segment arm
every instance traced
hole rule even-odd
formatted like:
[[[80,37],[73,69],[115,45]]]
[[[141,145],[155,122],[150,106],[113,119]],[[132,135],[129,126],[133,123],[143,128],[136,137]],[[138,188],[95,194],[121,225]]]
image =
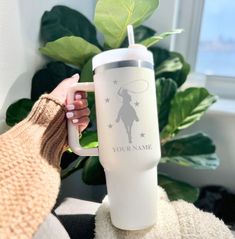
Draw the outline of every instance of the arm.
[[[54,204],[59,190],[60,182],[59,167],[60,161],[60,157],[66,144],[66,123],[64,119],[65,111],[64,106],[55,98],[53,98],[49,95],[44,95],[36,102],[31,112],[27,118],[7,132],[0,136],[0,226],[0,238],[4,239],[11,238],[31,238],[38,226],[50,211]]]
[[[66,110],[65,106],[65,102],[67,87],[78,80],[78,77],[68,79],[64,81],[50,94],[43,95],[35,104],[31,112],[28,117],[10,130],[4,134],[0,136],[0,238],[5,239],[32,238],[33,234],[51,210],[55,203],[59,191],[60,183],[60,159],[63,152],[67,145],[67,133],[65,115]]]

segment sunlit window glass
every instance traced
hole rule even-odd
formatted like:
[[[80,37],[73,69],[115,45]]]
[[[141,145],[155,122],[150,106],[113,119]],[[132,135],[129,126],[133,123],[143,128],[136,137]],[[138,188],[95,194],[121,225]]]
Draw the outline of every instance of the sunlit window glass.
[[[204,12],[203,15],[201,32],[196,65],[196,71],[210,75],[235,76],[235,0],[205,0]]]

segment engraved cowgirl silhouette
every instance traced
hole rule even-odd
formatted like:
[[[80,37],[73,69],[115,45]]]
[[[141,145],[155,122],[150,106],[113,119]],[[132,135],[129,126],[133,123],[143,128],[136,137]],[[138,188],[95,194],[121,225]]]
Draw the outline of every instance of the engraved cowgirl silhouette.
[[[132,143],[132,136],[131,132],[132,126],[134,121],[139,121],[139,119],[134,108],[130,103],[131,101],[131,97],[127,89],[120,88],[118,91],[118,95],[122,97],[123,98],[122,105],[118,113],[118,115],[116,121],[117,122],[119,122],[121,118],[122,122],[123,121],[128,137],[129,143]]]

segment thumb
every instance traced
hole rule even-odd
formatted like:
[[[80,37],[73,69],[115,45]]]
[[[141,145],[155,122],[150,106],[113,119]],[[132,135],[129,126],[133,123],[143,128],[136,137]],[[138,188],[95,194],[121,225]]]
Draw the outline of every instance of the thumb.
[[[66,99],[67,91],[70,86],[75,83],[79,81],[79,74],[77,74],[73,75],[73,76],[62,81],[51,93],[52,96],[57,98],[58,99],[63,103],[65,103]]]
[[[75,74],[71,77],[66,79],[63,81],[61,82],[65,85],[67,85],[67,83],[69,87],[71,84],[76,83],[80,80],[80,75],[77,73]]]

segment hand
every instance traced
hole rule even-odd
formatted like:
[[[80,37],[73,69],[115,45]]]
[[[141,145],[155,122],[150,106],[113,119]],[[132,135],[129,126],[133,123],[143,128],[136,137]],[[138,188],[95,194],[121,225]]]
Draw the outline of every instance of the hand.
[[[89,122],[89,117],[90,111],[88,107],[87,96],[86,92],[76,92],[73,104],[66,104],[66,100],[67,92],[68,88],[73,84],[79,81],[79,74],[75,74],[70,78],[63,80],[50,94],[54,97],[55,97],[59,100],[64,104],[66,105],[67,113],[66,112],[66,117],[79,127],[79,131],[82,132],[88,126]]]
[[[71,77],[63,80],[63,81],[49,94],[55,98],[57,98],[62,104],[66,104],[66,100],[68,88],[73,84],[79,81],[79,74],[76,74]]]
[[[87,94],[86,92],[76,92],[75,96],[74,97],[74,102],[71,104],[66,104],[67,114],[66,112],[66,117],[70,120],[71,120],[73,124],[77,125],[79,128],[80,133],[84,130],[85,130],[89,123],[89,119],[90,111],[88,107]],[[77,79],[78,78],[79,81],[79,75],[76,75]]]

